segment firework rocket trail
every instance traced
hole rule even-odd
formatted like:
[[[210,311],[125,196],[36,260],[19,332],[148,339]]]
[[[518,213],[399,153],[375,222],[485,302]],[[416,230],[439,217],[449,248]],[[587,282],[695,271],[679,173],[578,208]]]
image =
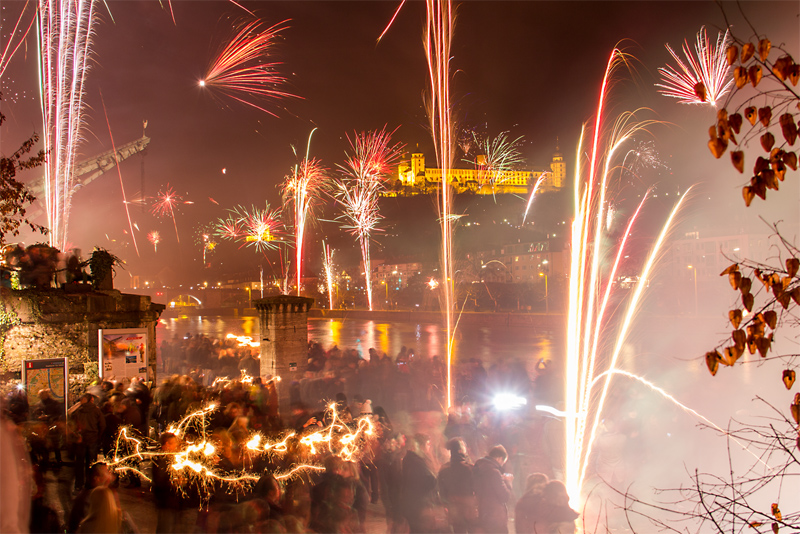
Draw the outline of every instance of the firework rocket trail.
[[[402,0],[399,5],[391,19],[384,30],[378,38],[376,43],[379,43],[383,37],[388,31],[392,25],[404,4],[406,0]]]
[[[275,116],[275,113],[256,103],[260,99],[273,101],[296,96],[278,89],[288,81],[276,71],[279,63],[270,61],[270,53],[279,33],[286,28],[285,21],[266,28],[261,21],[252,21],[244,25],[214,60],[205,78],[198,83],[202,87],[215,88],[237,101]]]
[[[525,209],[522,225],[526,224],[525,223],[532,204],[538,190],[541,184],[545,179],[547,172],[545,172],[538,178],[535,184],[531,193]]]
[[[174,210],[177,203],[181,201],[182,197],[177,194],[171,186],[168,183],[166,190],[160,190],[152,207],[152,213],[157,216],[163,217],[169,215],[173,220],[176,237],[178,244],[180,242]]]
[[[123,200],[129,225],[131,236],[137,255],[140,256],[138,246],[135,235],[132,221],[130,215],[129,205],[126,196],[118,157],[113,136],[110,125],[103,97],[101,91],[101,100],[103,107],[104,114],[106,119],[115,160],[115,165],[118,172]]]
[[[316,127],[309,135],[306,154],[302,161],[294,167],[292,173],[285,178],[283,185],[283,194],[284,202],[292,201],[294,205],[294,220],[296,259],[297,292],[300,296],[301,290],[305,226],[313,217],[312,209],[314,204],[327,187],[327,172],[317,160],[309,160],[310,142]]]
[[[612,328],[605,320],[617,271],[625,252],[628,239],[645,201],[643,200],[629,221],[624,235],[614,250],[607,250],[604,232],[608,206],[606,197],[613,161],[623,144],[630,140],[633,134],[654,122],[632,123],[634,113],[626,113],[616,121],[607,149],[600,154],[601,128],[607,91],[614,68],[625,61],[625,55],[615,48],[610,57],[602,83],[588,166],[576,168],[574,201],[576,214],[572,230],[572,253],[569,284],[569,309],[567,330],[566,393],[566,414],[572,414],[565,419],[566,436],[565,481],[571,500],[577,503],[581,496],[582,487],[612,377],[616,370],[618,359],[660,250],[677,212],[685,199],[686,194],[676,203],[655,242],[640,273],[639,280],[623,311],[621,321],[611,340],[603,335]],[[600,260],[613,253],[615,258],[611,269],[604,270]],[[598,396],[595,387],[599,375],[604,377],[602,391]],[[610,353],[601,353],[600,346],[612,345]],[[584,129],[578,148],[578,162],[582,151]],[[603,373],[595,373],[602,364]]]
[[[684,42],[683,51],[688,63],[688,67],[667,43],[666,48],[677,63],[678,69],[669,66],[658,69],[662,76],[663,83],[655,86],[662,88],[658,91],[666,96],[678,99],[681,104],[709,104],[715,107],[717,102],[729,90],[733,83],[733,79],[727,75],[731,69],[727,61],[726,52],[729,36],[727,31],[723,34],[719,33],[715,48],[708,39],[706,30],[704,26],[697,34],[695,48],[696,58],[692,56],[688,42]]]
[[[40,85],[40,95],[42,111],[44,148],[47,157],[44,167],[45,201],[49,230],[49,244],[64,251],[67,241],[68,224],[74,180],[74,168],[77,145],[81,140],[83,121],[85,86],[95,17],[93,0],[38,0],[38,33]]]
[[[327,244],[323,240],[323,262],[329,298],[329,309],[333,311],[333,252]]]
[[[427,14],[424,38],[424,46],[430,75],[430,93],[427,108],[436,155],[442,178],[440,197],[438,205],[442,239],[441,260],[443,306],[444,310],[447,335],[447,352],[446,357],[447,383],[446,410],[452,406],[452,367],[454,334],[453,311],[453,287],[452,244],[451,191],[447,181],[452,162],[451,113],[449,83],[450,48],[454,24],[454,19],[450,0],[426,0]]]
[[[9,51],[14,40],[14,36],[17,32],[18,29],[27,9],[30,0],[27,0],[18,19],[12,31],[8,37],[8,41],[0,56],[0,79],[2,79],[4,71],[5,71],[10,61],[26,38],[36,19],[37,12],[35,10],[28,26],[16,44],[13,50]]]
[[[349,176],[348,182],[340,182],[340,189],[347,190],[347,183],[354,184],[355,188],[352,195],[344,195],[345,216],[356,230],[361,246],[362,258],[365,268],[365,284],[369,309],[373,309],[372,293],[371,260],[369,252],[369,243],[370,235],[380,218],[378,214],[378,196],[384,189],[384,180],[400,156],[401,144],[390,145],[392,132],[387,132],[385,127],[380,130],[357,134],[351,139],[348,135],[348,140],[351,146],[352,154],[347,156],[345,165],[341,167]]]
[[[344,212],[341,218],[347,221],[342,227],[357,238],[360,244],[364,266],[365,283],[369,308],[372,311],[371,263],[369,249],[370,234],[377,229],[377,224],[382,218],[379,213],[378,199],[381,188],[380,182],[372,180],[364,180],[351,179],[337,181],[337,188],[336,201],[343,206]]]

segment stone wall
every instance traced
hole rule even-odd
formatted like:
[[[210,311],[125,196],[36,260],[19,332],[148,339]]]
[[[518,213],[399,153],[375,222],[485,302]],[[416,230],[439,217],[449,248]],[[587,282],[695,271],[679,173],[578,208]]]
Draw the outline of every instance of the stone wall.
[[[71,372],[83,372],[84,364],[98,362],[98,329],[147,328],[149,339],[147,360],[155,380],[156,348],[155,326],[165,306],[152,303],[150,297],[137,295],[123,294],[116,290],[71,292],[60,289],[32,290],[10,290],[3,287],[0,291],[0,351],[0,370],[4,373],[15,373],[21,371],[22,360],[66,357]]]

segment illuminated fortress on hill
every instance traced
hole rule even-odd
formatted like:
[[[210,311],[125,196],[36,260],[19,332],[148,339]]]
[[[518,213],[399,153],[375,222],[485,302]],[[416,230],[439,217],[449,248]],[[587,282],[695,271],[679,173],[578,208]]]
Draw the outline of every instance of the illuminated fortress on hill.
[[[511,170],[505,171],[493,171],[486,169],[485,156],[478,156],[476,168],[453,168],[448,170],[448,181],[457,193],[469,193],[485,195],[498,194],[529,194],[539,178],[544,174],[544,179],[539,189],[540,192],[551,192],[560,190],[564,187],[566,178],[566,169],[563,155],[556,149],[550,167],[550,171]],[[442,170],[438,168],[426,168],[424,155],[420,153],[412,153],[410,160],[402,161],[398,166],[397,180],[389,186],[385,196],[404,196],[430,193],[440,187],[442,180]]]

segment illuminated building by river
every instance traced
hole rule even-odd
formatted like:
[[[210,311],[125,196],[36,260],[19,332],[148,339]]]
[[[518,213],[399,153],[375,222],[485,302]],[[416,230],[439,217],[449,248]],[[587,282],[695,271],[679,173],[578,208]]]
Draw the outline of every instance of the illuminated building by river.
[[[525,195],[529,193],[543,173],[545,178],[539,188],[539,192],[551,192],[560,190],[564,187],[566,179],[566,167],[563,156],[557,149],[552,158],[549,171],[517,170],[488,170],[485,156],[478,156],[476,168],[452,168],[448,170],[449,175],[448,180],[456,193],[471,193],[484,195],[499,194],[516,194]],[[397,181],[389,186],[386,196],[404,196],[430,193],[438,188],[442,181],[442,169],[427,167],[425,157],[422,153],[412,153],[410,159],[400,163],[398,167]]]

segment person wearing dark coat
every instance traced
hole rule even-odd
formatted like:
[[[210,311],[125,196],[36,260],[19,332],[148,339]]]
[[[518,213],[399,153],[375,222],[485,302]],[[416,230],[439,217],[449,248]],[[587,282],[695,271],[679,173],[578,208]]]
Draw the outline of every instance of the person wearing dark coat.
[[[75,486],[78,490],[82,489],[88,477],[89,468],[97,459],[101,437],[106,425],[104,416],[101,411],[94,403],[94,396],[87,393],[82,396],[77,404],[71,410],[70,416],[74,421],[80,438],[75,445],[75,476]]]
[[[478,506],[478,524],[483,532],[506,534],[508,530],[508,519],[507,504],[512,494],[512,475],[503,473],[502,469],[509,457],[503,445],[497,445],[490,450],[487,456],[477,460],[473,468],[473,480]]]
[[[528,512],[529,524],[525,526],[525,530],[517,529],[518,534],[534,533],[539,534],[575,534],[575,520],[580,515],[569,506],[569,499],[565,485],[560,481],[554,480],[547,483],[542,490],[541,497],[531,508]]]
[[[156,456],[153,461],[152,478],[151,485],[157,511],[157,520],[156,533],[164,533],[183,532],[186,527],[186,519],[187,503],[176,485],[181,480],[173,481],[170,476],[169,467],[171,455],[178,452],[180,447],[180,442],[177,436],[171,433],[163,433],[160,438],[161,446],[160,450],[161,454]]]
[[[430,439],[425,434],[416,434],[411,441],[410,447],[402,461],[401,490],[401,510],[407,522],[410,534],[431,532],[435,529],[433,514],[434,507],[438,499],[437,490],[437,479],[430,467],[427,459],[430,455],[431,449]]]
[[[447,442],[447,448],[450,452],[450,461],[443,465],[439,472],[438,479],[439,495],[447,509],[449,522],[454,533],[458,534],[472,531],[477,512],[473,481],[472,467],[466,454],[466,447],[464,441],[459,438],[454,438]]]
[[[514,520],[516,534],[529,534],[537,532],[536,523],[537,519],[536,514],[541,508],[541,504],[543,491],[549,480],[546,474],[540,473],[534,473],[529,475],[526,481],[526,490],[515,506],[515,513]]]

